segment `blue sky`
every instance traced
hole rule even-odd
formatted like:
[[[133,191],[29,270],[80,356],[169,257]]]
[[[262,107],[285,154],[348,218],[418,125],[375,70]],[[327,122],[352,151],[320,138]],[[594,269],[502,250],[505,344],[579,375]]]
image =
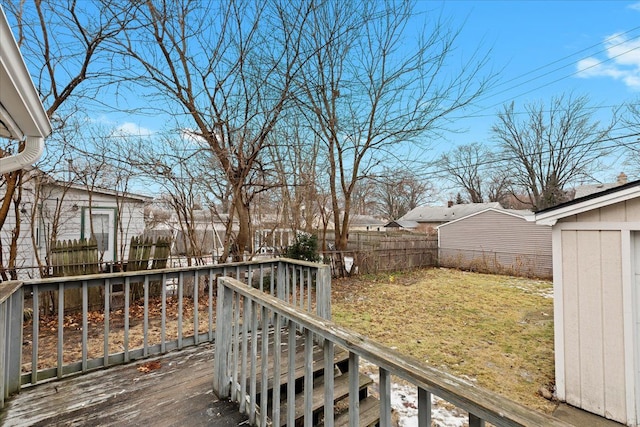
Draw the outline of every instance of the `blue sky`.
[[[500,106],[507,102],[515,101],[517,111],[521,111],[524,104],[534,101],[548,102],[552,96],[561,94],[588,95],[594,105],[604,106],[597,111],[601,121],[610,118],[610,107],[640,98],[640,1],[631,1],[468,1],[418,2],[418,8],[425,10],[442,10],[445,17],[450,17],[454,25],[463,26],[458,45],[461,54],[469,54],[480,44],[482,48],[491,49],[489,66],[500,73],[497,86],[481,99],[477,110],[465,112],[479,117],[463,121],[467,132],[450,136],[450,143],[457,145],[476,141],[489,143],[489,129]]]
[[[609,120],[611,107],[640,98],[640,1],[464,1],[435,1],[417,0],[417,10],[425,16],[440,14],[446,19],[450,19],[453,26],[462,28],[456,47],[456,54],[469,57],[477,48],[491,50],[488,68],[499,73],[497,85],[480,99],[477,106],[459,114],[458,126],[465,132],[447,135],[445,141],[434,142],[429,156],[435,156],[455,145],[479,142],[490,144],[490,129],[501,106],[512,101],[516,103],[516,111],[522,111],[525,103],[536,102],[547,103],[554,96],[565,94],[588,95],[594,105],[602,107],[597,110],[597,117],[604,122]],[[122,130],[128,133],[148,133],[144,124],[122,123]],[[111,124],[127,118],[110,116]],[[606,180],[614,177],[620,171],[612,170],[610,176],[602,176]],[[139,118],[144,122],[149,119]]]

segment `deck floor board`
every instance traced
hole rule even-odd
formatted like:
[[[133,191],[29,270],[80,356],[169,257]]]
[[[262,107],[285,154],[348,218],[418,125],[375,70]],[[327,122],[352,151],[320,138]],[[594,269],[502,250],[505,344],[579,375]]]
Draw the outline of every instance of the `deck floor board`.
[[[44,384],[22,390],[20,394],[11,398],[0,415],[0,425],[8,427],[35,426],[121,426],[125,425],[181,426],[230,426],[247,425],[247,418],[238,412],[238,406],[228,401],[218,399],[212,391],[213,379],[213,345],[205,344],[155,358],[136,362]],[[150,361],[160,361],[160,368],[143,373],[137,368]]]

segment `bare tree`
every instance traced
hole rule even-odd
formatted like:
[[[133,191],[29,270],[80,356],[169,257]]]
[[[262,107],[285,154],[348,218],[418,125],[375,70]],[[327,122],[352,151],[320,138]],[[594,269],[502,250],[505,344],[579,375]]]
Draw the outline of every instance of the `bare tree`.
[[[78,100],[96,99],[96,93],[113,81],[113,62],[105,56],[107,44],[116,37],[129,22],[133,8],[121,9],[116,15],[111,0],[103,0],[96,2],[78,2],[74,0],[58,0],[48,1],[34,0],[33,3],[24,1],[6,2],[2,6],[15,27],[17,40],[26,61],[32,70],[36,70],[34,81],[43,101],[48,116],[54,125],[53,134],[48,143],[51,147],[56,141],[55,134],[66,126],[68,117],[79,111]],[[15,223],[9,243],[9,260],[3,260],[3,251],[0,245],[0,277],[5,280],[9,277],[16,279],[15,258],[17,254],[17,242],[20,236],[21,210],[18,205],[22,199],[23,186],[25,179],[23,169],[3,175],[0,179],[0,186],[5,190],[0,206],[0,230],[5,228],[9,211],[13,212]],[[16,149],[12,147],[1,147],[0,156],[5,156]],[[5,264],[9,264],[9,276],[6,272]]]
[[[132,61],[129,77],[132,83],[139,83],[150,96],[153,105],[173,115],[178,129],[189,129],[192,134],[202,139],[215,156],[230,187],[230,217],[238,220],[239,228],[234,240],[226,242],[223,260],[231,251],[237,261],[252,245],[251,204],[256,188],[248,182],[260,166],[262,151],[273,141],[269,138],[289,98],[291,83],[300,59],[300,35],[305,23],[311,2],[281,2],[266,0],[255,1],[203,2],[199,0],[185,0],[176,2],[145,2],[137,16],[138,27],[127,32],[122,44],[124,57]]]
[[[479,76],[485,58],[474,57],[456,69],[448,64],[458,32],[450,30],[445,22],[435,20],[418,35],[406,33],[413,15],[412,2],[347,2],[332,0],[319,4],[313,11],[310,19],[313,29],[305,38],[306,51],[315,52],[312,58],[304,67],[295,92],[310,128],[323,142],[328,164],[327,171],[336,236],[336,249],[346,249],[353,198],[358,182],[400,153],[397,147],[403,144],[424,142],[445,128],[447,116],[465,107],[485,89],[487,81]],[[416,39],[417,45],[406,41]]]
[[[625,149],[626,158],[623,164],[627,167],[630,168],[629,173],[636,177],[640,177],[640,99],[636,100],[638,101],[627,104],[627,113],[624,119],[624,123],[629,132],[629,137],[632,142],[628,143],[623,141],[622,144]]]
[[[593,110],[589,108],[589,99],[584,96],[576,97],[563,95],[558,97],[554,97],[548,106],[538,103],[526,105],[524,119],[516,112],[514,103],[504,106],[492,130],[496,140],[500,143],[507,167],[511,174],[515,188],[512,194],[520,194],[520,190],[525,192],[534,209],[539,210],[558,204],[565,199],[564,191],[566,185],[580,178],[586,177],[599,167],[601,158],[607,153],[606,142],[615,123],[615,116],[610,124],[603,126],[593,119]]]
[[[475,142],[470,144],[461,145],[442,155],[436,164],[444,174],[444,178],[456,186],[463,189],[469,203],[502,202],[508,194],[508,175],[503,164],[495,153],[485,145]]]
[[[427,183],[419,179],[413,174],[408,171],[396,171],[388,169],[376,179],[376,192],[378,208],[379,213],[386,219],[397,219],[401,217],[411,210],[427,202],[432,192],[432,187]]]

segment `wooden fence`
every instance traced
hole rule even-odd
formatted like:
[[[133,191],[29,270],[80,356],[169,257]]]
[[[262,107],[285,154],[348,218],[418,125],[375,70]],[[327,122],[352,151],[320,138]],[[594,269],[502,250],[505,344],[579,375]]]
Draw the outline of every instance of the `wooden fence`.
[[[58,277],[80,276],[99,273],[103,272],[98,254],[98,246],[95,239],[81,240],[57,241],[53,247],[51,257],[51,276]],[[170,250],[171,242],[169,238],[158,238],[154,243],[150,238],[132,237],[130,244],[128,259],[126,265],[114,264],[116,271],[134,271],[166,268]],[[64,307],[65,312],[82,310],[83,298],[80,289],[65,290]],[[89,309],[100,306],[103,302],[104,295],[99,288],[93,288],[89,290],[87,303]],[[43,299],[44,311],[53,313],[57,311],[56,303],[58,300],[57,291],[53,291]],[[143,283],[132,283],[132,297],[137,298],[143,296]],[[112,291],[114,307],[118,305],[118,297],[123,291],[116,286]],[[161,288],[160,284],[153,283],[150,289],[151,295],[159,294]]]
[[[51,251],[51,256],[52,276],[57,277],[95,274],[99,272],[98,251],[98,246],[96,240],[92,238],[88,240],[84,239],[79,240],[57,241],[53,244]]]
[[[343,277],[354,274],[369,274],[387,271],[392,271],[438,266],[438,246],[437,235],[422,235],[399,233],[382,233],[368,232],[366,233],[357,233],[354,237],[355,241],[349,245],[358,248],[345,251],[328,251],[320,253],[325,263],[331,265],[332,277]]]

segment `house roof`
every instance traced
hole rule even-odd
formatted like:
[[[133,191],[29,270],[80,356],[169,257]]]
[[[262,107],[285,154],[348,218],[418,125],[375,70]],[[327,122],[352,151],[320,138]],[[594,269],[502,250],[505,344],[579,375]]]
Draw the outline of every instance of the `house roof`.
[[[51,125],[29,73],[2,8],[0,8],[0,136],[20,141],[27,140],[22,156],[18,155],[3,158],[1,171],[6,172],[22,168],[25,161],[31,163],[38,160],[42,152],[42,140],[51,133]],[[16,159],[20,156],[20,160]]]
[[[488,212],[494,212],[505,215],[516,217],[525,220],[529,217],[533,217],[533,212],[528,210],[519,210],[503,209],[489,208],[481,211],[472,213],[463,217],[459,218],[443,224],[435,228],[439,229],[464,220],[468,218]]]
[[[539,211],[535,215],[536,224],[553,225],[560,219],[617,203],[640,197],[640,180],[607,189],[603,191],[591,194]]]
[[[497,209],[502,209],[498,202],[493,202],[489,203],[454,204],[452,207],[442,206],[423,206],[415,208],[399,219],[403,221],[415,221],[419,223],[449,222],[490,208]]]
[[[413,229],[417,228],[418,224],[416,221],[392,220],[386,224],[385,223],[385,227],[398,227],[406,229]]]
[[[355,214],[350,216],[349,221],[350,226],[368,226],[381,227],[385,225],[385,222],[378,219],[370,215],[363,215]]]
[[[98,187],[93,187],[91,190],[92,193],[105,195],[124,198],[135,200],[148,203],[154,200],[154,197],[134,193],[130,192],[121,192],[109,189],[102,188]],[[44,185],[48,185],[62,187],[67,187],[74,190],[84,192],[89,192],[89,190],[86,186],[75,184],[68,184],[70,183],[55,180],[51,180]]]

